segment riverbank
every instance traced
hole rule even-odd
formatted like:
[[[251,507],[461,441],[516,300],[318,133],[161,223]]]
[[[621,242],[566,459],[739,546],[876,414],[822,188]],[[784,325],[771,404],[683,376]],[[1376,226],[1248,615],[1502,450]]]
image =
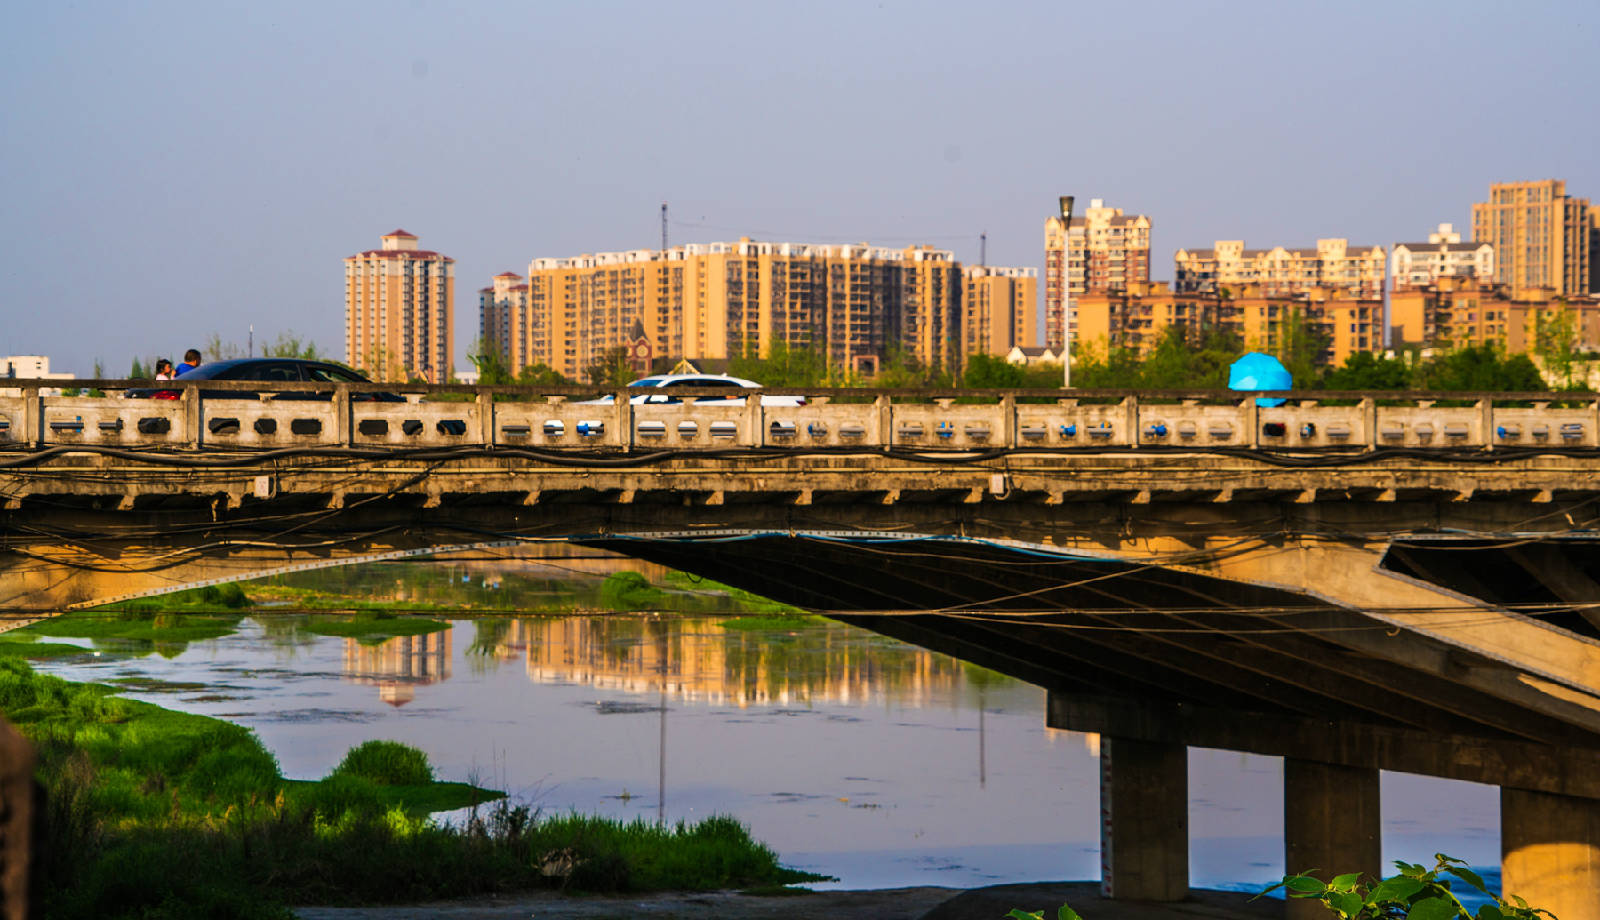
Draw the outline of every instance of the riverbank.
[[[299,908],[295,915],[302,920],[528,920],[612,920],[617,917],[629,920],[998,920],[1014,909],[1042,911],[1051,919],[1060,905],[1067,902],[1087,920],[1263,920],[1282,917],[1283,901],[1230,892],[1194,890],[1188,900],[1173,904],[1115,901],[1100,898],[1097,882],[1049,882],[992,886],[969,890],[936,887],[810,892],[772,897],[729,891],[684,893],[675,892],[623,897],[577,897],[551,893],[515,897],[462,900],[384,908]]]

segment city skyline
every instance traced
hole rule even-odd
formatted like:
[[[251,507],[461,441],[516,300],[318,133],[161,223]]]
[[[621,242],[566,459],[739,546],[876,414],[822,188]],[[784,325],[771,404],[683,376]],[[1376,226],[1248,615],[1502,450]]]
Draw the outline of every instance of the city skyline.
[[[987,233],[988,264],[1044,269],[1039,227],[1063,193],[1151,216],[1151,278],[1168,280],[1173,251],[1233,238],[1304,248],[1330,236],[1388,248],[1446,221],[1464,229],[1491,183],[1563,178],[1574,196],[1600,197],[1600,167],[1590,155],[1600,130],[1584,117],[1592,67],[1590,9],[1572,2],[1508,11],[1489,4],[1311,7],[1153,5],[1141,11],[1014,5],[972,20],[970,7],[888,3],[870,8],[824,3],[803,18],[777,8],[615,6],[617,16],[594,16],[585,7],[427,6],[93,9],[25,8],[8,36],[3,64],[10,203],[0,226],[9,253],[2,352],[50,354],[55,368],[87,374],[98,357],[116,374],[132,356],[174,355],[215,333],[242,346],[253,323],[258,344],[290,329],[338,354],[344,325],[339,261],[391,227],[406,227],[454,258],[467,291],[539,257],[660,246],[659,203],[670,203],[672,245],[740,238],[947,248],[966,266],[979,263],[979,233]],[[58,285],[86,270],[113,280],[75,323],[60,322]],[[1509,130],[1397,104],[1429,86],[1509,124]],[[453,329],[458,367],[477,327],[473,303],[462,297]],[[1495,81],[1469,82],[1475,59],[1499,62]]]

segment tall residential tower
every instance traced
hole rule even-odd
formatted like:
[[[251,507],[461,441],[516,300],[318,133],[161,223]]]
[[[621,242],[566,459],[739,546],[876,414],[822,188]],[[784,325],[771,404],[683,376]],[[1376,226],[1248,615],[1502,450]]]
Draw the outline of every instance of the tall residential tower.
[[[1519,291],[1537,287],[1551,288],[1560,295],[1586,294],[1590,288],[1590,244],[1591,213],[1588,200],[1566,195],[1564,179],[1491,184],[1489,201],[1472,205],[1473,240],[1494,245],[1497,281]]]
[[[432,383],[449,382],[453,349],[453,259],[436,252],[418,249],[416,236],[399,228],[381,237],[381,248],[346,257],[346,362],[380,380],[401,380],[413,377]]]
[[[1045,345],[1058,352],[1062,349],[1065,330],[1073,325],[1075,310],[1068,306],[1066,295],[1125,290],[1129,284],[1148,282],[1151,220],[1145,216],[1124,216],[1122,209],[1104,207],[1102,199],[1093,199],[1082,217],[1072,217],[1069,227],[1059,215],[1045,220]]]

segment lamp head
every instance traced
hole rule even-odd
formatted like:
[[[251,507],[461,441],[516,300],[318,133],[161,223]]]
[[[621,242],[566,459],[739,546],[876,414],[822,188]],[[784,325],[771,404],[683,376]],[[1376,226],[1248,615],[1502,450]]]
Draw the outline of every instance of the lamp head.
[[[1074,196],[1059,196],[1059,203],[1061,216],[1064,221],[1070,221],[1072,214],[1074,202]]]

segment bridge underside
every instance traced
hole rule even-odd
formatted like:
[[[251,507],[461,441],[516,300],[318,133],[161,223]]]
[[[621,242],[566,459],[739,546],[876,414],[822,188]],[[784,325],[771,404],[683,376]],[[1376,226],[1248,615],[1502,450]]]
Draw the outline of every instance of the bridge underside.
[[[79,606],[204,583],[474,544],[564,540],[645,558],[812,609],[993,668],[1048,688],[1050,725],[1103,733],[1122,767],[1103,792],[1179,784],[1185,744],[1285,756],[1298,789],[1322,789],[1331,810],[1352,774],[1376,802],[1376,770],[1388,769],[1497,784],[1516,797],[1508,814],[1593,816],[1600,828],[1600,524],[1587,476],[1556,468],[1477,476],[1472,486],[1408,466],[1336,471],[1214,469],[1212,459],[1165,456],[1111,468],[1094,458],[1068,458],[1053,473],[992,463],[921,467],[851,458],[820,470],[767,462],[682,463],[657,469],[538,469],[479,460],[454,464],[395,462],[380,472],[336,464],[196,473],[78,466],[69,477],[31,476],[0,511],[0,606],[16,623]],[[1582,836],[1580,861],[1600,852],[1600,834],[1507,824],[1506,838],[1536,848],[1552,833]],[[1177,878],[1171,844],[1151,877]]]

